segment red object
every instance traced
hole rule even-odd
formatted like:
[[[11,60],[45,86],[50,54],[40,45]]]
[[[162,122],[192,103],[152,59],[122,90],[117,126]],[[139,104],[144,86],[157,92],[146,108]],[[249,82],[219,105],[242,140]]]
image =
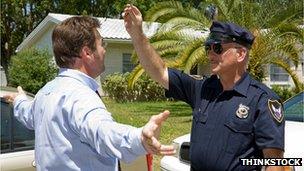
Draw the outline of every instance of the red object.
[[[153,155],[152,154],[148,154],[146,155],[147,167],[148,171],[152,171],[153,169]]]

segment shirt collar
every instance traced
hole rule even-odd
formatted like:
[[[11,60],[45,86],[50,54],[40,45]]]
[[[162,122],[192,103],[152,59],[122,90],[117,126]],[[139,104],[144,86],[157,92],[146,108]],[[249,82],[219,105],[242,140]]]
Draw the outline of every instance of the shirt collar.
[[[240,80],[238,80],[233,89],[239,93],[245,96],[247,96],[247,93],[251,80],[249,75],[246,71],[242,76]]]
[[[245,96],[247,96],[247,93],[251,80],[249,75],[246,71],[242,76],[240,80],[237,81],[233,88],[233,90],[234,90],[239,93]],[[211,77],[211,81],[208,85],[207,83],[207,87],[217,89],[218,91],[222,91],[222,86],[220,82],[220,79],[216,76],[218,75],[212,75]]]
[[[217,75],[211,75],[210,77],[210,81],[207,85],[207,87],[212,88],[221,88],[222,86],[219,79]]]
[[[89,87],[94,91],[96,91],[97,90],[99,86],[95,80],[89,76],[85,74],[84,73],[77,70],[66,68],[61,68],[60,67],[58,76],[61,77],[68,77],[73,78],[79,81],[85,85],[87,85]]]

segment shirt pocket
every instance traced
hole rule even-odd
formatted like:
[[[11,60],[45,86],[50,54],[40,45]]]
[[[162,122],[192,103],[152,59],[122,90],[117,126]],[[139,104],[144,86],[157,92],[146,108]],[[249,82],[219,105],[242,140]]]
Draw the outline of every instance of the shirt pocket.
[[[226,152],[235,154],[239,153],[250,146],[253,140],[253,124],[250,120],[246,119],[235,118],[231,118],[227,120],[226,121],[224,124],[228,130],[227,144],[225,150]]]
[[[205,131],[204,132],[205,127],[205,123],[207,118],[207,114],[202,111],[201,108],[195,108],[193,111],[193,117],[191,133],[191,142],[200,142],[204,139],[206,138]],[[206,141],[205,139],[204,141]]]

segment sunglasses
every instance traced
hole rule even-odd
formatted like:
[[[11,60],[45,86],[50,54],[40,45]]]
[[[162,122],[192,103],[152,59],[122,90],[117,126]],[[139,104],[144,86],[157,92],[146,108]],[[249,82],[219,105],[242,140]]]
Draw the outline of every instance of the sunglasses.
[[[211,44],[205,45],[205,51],[207,54],[211,51],[209,50],[214,50],[212,51],[219,55],[223,52],[223,48],[221,43],[215,43]]]

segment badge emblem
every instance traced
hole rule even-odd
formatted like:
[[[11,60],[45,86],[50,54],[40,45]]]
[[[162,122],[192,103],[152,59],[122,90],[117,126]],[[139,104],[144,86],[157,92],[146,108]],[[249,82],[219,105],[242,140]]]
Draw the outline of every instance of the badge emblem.
[[[249,109],[250,108],[242,104],[239,104],[239,107],[236,112],[237,117],[242,118],[240,119],[244,119],[248,117]]]
[[[268,107],[270,111],[270,112],[275,120],[279,123],[281,123],[283,119],[283,114],[282,107],[281,103],[276,100],[270,100],[269,98],[268,103]]]

